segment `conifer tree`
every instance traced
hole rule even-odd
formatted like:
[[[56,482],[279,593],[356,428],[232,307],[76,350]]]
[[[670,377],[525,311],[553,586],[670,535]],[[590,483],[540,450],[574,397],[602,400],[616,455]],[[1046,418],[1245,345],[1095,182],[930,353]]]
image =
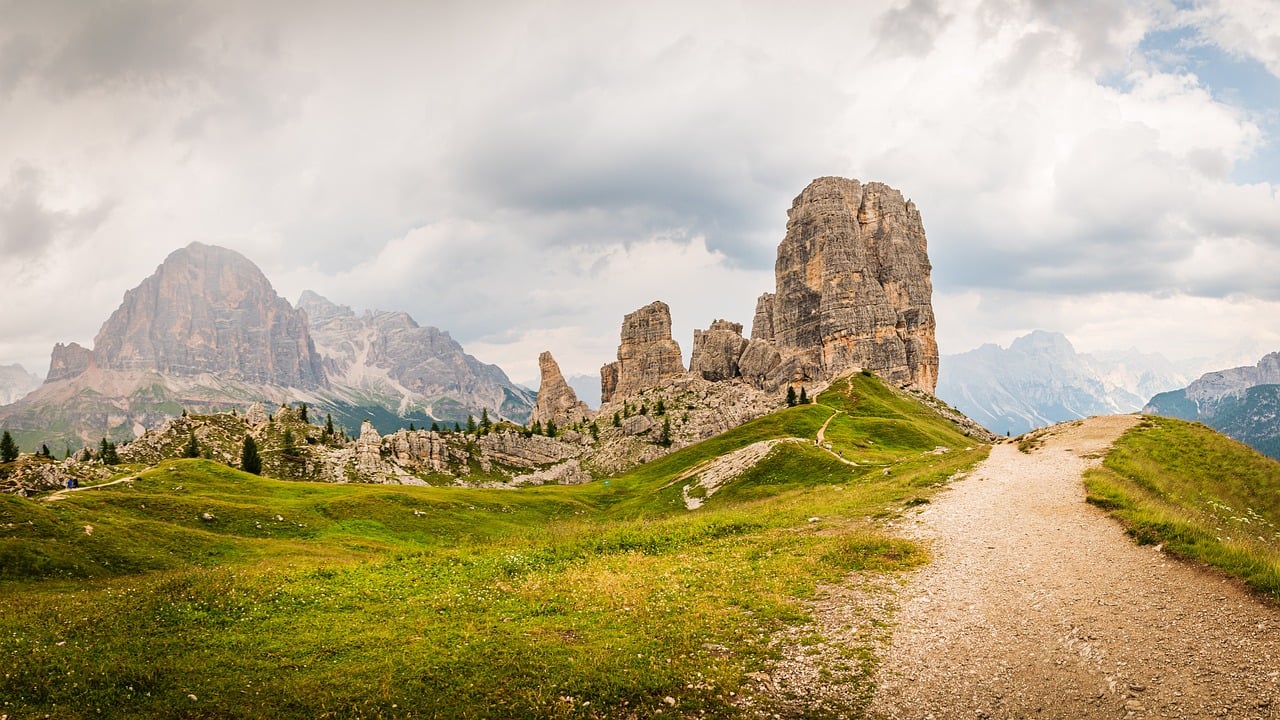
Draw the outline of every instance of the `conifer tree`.
[[[334,435],[335,431],[331,415],[327,413],[326,418],[325,433],[330,437]]]
[[[786,402],[789,407],[795,406],[797,402],[797,397],[796,392],[794,386],[789,386],[786,397]]]
[[[12,462],[17,459],[19,453],[19,449],[8,430],[4,430],[2,435],[0,435],[0,462]]]
[[[433,421],[431,425],[430,430],[433,432],[439,432],[440,428],[438,422],[434,421]]]
[[[415,426],[413,422],[411,422],[409,426],[409,431],[411,432],[415,432],[416,430]]]
[[[455,422],[454,425],[453,431],[456,432],[461,432],[461,428],[458,422]]]
[[[249,473],[257,475],[261,473],[261,459],[258,453],[256,444],[251,435],[246,435],[242,446],[241,461],[242,470]]]
[[[493,424],[489,417],[489,415],[486,408],[482,410],[482,414],[480,422],[480,426],[485,433],[488,433],[491,429]]]
[[[599,429],[597,424],[595,420],[593,420],[588,427],[593,440],[599,440]]]
[[[184,451],[184,458],[196,458],[200,457],[200,448],[193,430],[191,431],[186,445]]]
[[[808,399],[806,390],[803,386],[801,388],[798,401],[799,404],[804,405],[809,404],[809,399]]]
[[[474,417],[469,414],[467,421],[467,434],[475,434],[477,427]]]
[[[670,446],[672,441],[671,436],[671,431],[670,418],[664,418],[663,425],[661,431],[659,443],[664,446]]]
[[[543,428],[541,422],[535,419],[531,426],[531,434],[539,435],[543,435]]]
[[[655,416],[662,416],[666,414],[666,409],[664,400],[660,398],[657,403],[655,409]]]
[[[613,415],[612,422],[613,427],[621,427],[621,420],[619,412],[615,411]]]
[[[552,419],[548,419],[545,428],[545,433],[547,437],[554,438],[556,435],[557,430],[556,425]]]
[[[308,407],[306,403],[301,403],[299,410],[299,416],[302,422],[309,423],[308,412]]]
[[[47,444],[42,444],[40,449],[39,455],[46,458],[53,458],[48,447]]]

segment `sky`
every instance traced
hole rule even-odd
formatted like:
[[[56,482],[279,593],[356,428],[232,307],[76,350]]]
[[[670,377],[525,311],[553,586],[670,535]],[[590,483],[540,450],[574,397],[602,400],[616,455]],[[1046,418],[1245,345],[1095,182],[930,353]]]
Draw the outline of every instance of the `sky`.
[[[515,381],[536,381],[538,352],[551,350],[567,374],[592,374],[615,355],[622,315],[659,298],[672,307],[675,337],[688,356],[694,330],[722,317],[749,325],[758,294],[773,289],[773,265],[791,201],[814,177],[834,175],[886,182],[917,203],[928,237],[940,349],[946,355],[1042,329],[1064,332],[1082,352],[1138,348],[1176,358],[1280,350],[1280,2],[1276,0],[860,0],[853,2],[205,2],[0,0],[0,363],[17,362],[43,376],[56,341],[87,345],[122,298],[174,250],[196,240],[237,250],[256,262],[290,302],[307,288],[355,309],[407,310],[420,324],[442,327],[481,360],[501,365]]]

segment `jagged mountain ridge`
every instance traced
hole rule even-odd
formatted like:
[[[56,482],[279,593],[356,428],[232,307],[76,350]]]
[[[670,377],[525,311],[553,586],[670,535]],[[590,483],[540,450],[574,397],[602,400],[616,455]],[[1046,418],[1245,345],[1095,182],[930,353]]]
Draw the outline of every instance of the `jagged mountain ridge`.
[[[991,343],[965,353],[943,356],[936,396],[998,434],[1018,435],[1033,429],[1093,415],[1137,412],[1151,394],[1186,383],[1185,376],[1168,360],[1159,355],[1133,351],[1094,355],[1078,353],[1063,334],[1038,330],[1013,341],[1007,349]]]
[[[170,254],[151,276],[129,291],[96,336],[93,350],[60,343],[52,350],[49,375],[40,389],[0,410],[0,424],[13,430],[21,446],[88,444],[103,436],[124,441],[183,411],[210,413],[264,401],[275,404],[306,402],[352,430],[366,417],[388,430],[415,420],[461,422],[487,408],[494,416],[523,420],[533,408],[533,394],[511,383],[499,368],[478,362],[441,330],[420,327],[405,313],[366,313],[362,318],[317,296],[308,298],[325,355],[318,351],[309,314],[280,297],[258,267],[238,252],[194,242]]]
[[[349,307],[335,304],[312,291],[304,291],[296,304],[310,317],[310,327],[335,394],[345,398],[382,398],[376,407],[394,407],[402,418],[416,417],[427,422],[435,420],[460,421],[485,409],[501,417],[524,423],[532,411],[536,395],[512,382],[499,366],[483,363],[467,353],[447,332],[431,326],[421,326],[405,312],[367,311],[359,316]]]
[[[1153,395],[1142,412],[1201,422],[1270,456],[1280,459],[1280,352],[1267,354],[1255,366],[1244,366],[1205,373],[1185,387]]]

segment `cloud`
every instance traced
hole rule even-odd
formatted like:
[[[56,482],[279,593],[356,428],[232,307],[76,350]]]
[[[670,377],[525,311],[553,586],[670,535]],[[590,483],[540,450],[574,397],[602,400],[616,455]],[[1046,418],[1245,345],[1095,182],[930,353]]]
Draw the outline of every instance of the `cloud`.
[[[613,355],[621,315],[657,298],[672,303],[680,343],[717,316],[747,323],[757,294],[772,287],[772,265],[791,201],[813,177],[835,174],[888,182],[914,200],[924,216],[939,298],[981,298],[981,312],[1008,313],[994,298],[1010,298],[1061,323],[1081,323],[1086,314],[1054,314],[1053,307],[1106,306],[1109,297],[1202,298],[1211,307],[1262,313],[1278,292],[1263,269],[1274,266],[1280,229],[1280,178],[1263,163],[1259,182],[1241,182],[1238,170],[1276,152],[1277,142],[1259,108],[1277,101],[1217,94],[1196,65],[1174,67],[1151,56],[1143,37],[1174,30],[1268,62],[1271,8],[1265,3],[1204,3],[1185,11],[1162,3],[1050,2],[1043,0],[889,0],[794,7],[728,2],[672,3],[385,3],[377,11],[341,4],[253,3],[10,3],[0,33],[0,108],[7,120],[0,146],[0,226],[5,249],[61,259],[7,300],[17,312],[39,314],[67,340],[89,340],[115,303],[171,250],[193,240],[228,245],[259,263],[287,298],[308,287],[347,305],[400,310],[451,332],[484,359],[529,369],[542,349],[552,349],[568,373],[590,372]],[[26,329],[0,321],[0,359],[33,356]],[[1003,332],[1003,323],[964,315],[971,327]],[[1165,312],[1166,304],[1134,302],[1132,312]],[[1252,322],[1269,333],[1279,320],[1257,315]]]
[[[1269,0],[1210,0],[1198,4],[1186,13],[1184,21],[1200,30],[1203,36],[1234,55],[1254,59],[1263,64],[1273,76],[1280,78],[1280,7]]]

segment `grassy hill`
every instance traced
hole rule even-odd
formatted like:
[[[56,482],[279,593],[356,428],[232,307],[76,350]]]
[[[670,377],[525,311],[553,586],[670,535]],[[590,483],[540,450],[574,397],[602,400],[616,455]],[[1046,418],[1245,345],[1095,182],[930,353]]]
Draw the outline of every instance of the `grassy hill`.
[[[1100,467],[1085,474],[1089,501],[1114,513],[1128,528],[1129,533],[1142,544],[1162,544],[1167,551],[1186,558],[1201,561],[1239,577],[1260,592],[1280,601],[1280,463],[1199,423],[1151,415],[1121,438]]]
[[[987,449],[930,409],[868,375],[840,380],[812,404],[785,409],[626,473],[584,485],[503,490],[283,482],[245,474],[206,460],[167,461],[120,477],[125,481],[52,499],[0,498],[0,715],[67,717],[649,717],[663,710],[668,716],[735,717],[782,699],[757,695],[752,677],[780,655],[779,638],[811,621],[807,602],[824,584],[912,566],[926,559],[922,548],[896,538],[882,525],[985,456]],[[777,441],[761,458],[688,510],[685,497],[724,457],[765,441]],[[850,647],[828,677],[862,688],[871,669],[870,634],[883,617],[867,617],[867,648]],[[823,425],[828,448],[814,444]]]

